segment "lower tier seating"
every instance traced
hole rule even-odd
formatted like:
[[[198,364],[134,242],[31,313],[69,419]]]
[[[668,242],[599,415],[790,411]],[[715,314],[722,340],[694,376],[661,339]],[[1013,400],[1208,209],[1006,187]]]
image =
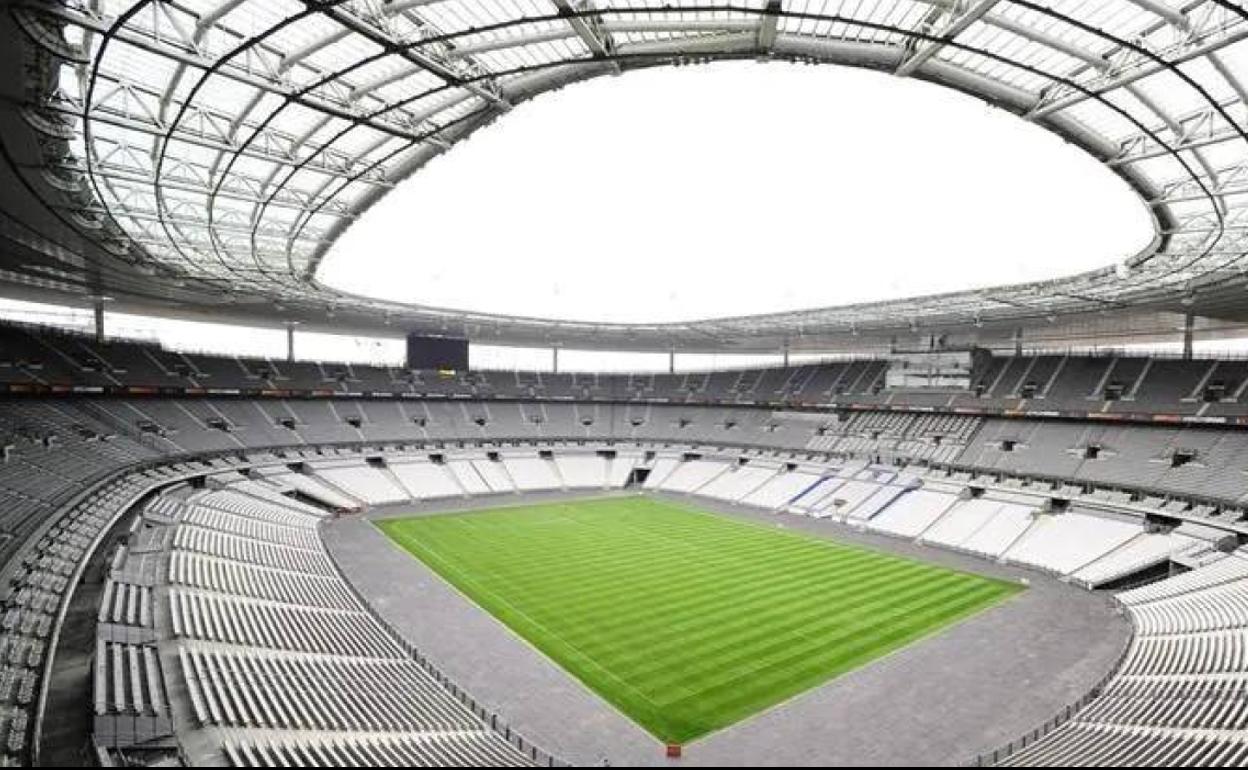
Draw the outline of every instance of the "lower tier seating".
[[[1001,763],[1009,766],[1100,765],[1125,766],[1244,766],[1248,761],[1248,596],[1248,549],[1243,549],[1210,565],[1160,583],[1117,595],[1135,622],[1137,633],[1118,672],[1093,702],[1057,731]]]
[[[219,745],[226,759],[237,766],[296,764],[351,766],[401,762],[446,766],[486,761],[509,766],[530,765],[534,760],[495,729],[432,674],[407,646],[375,618],[332,567],[317,530],[325,514],[299,502],[270,497],[261,482],[233,472],[214,475],[205,491],[178,485],[146,505],[131,534],[145,545],[141,559],[157,558],[164,566],[148,590],[159,604],[146,648],[100,643],[105,667],[97,663],[96,700],[115,704],[118,711],[131,712],[157,701],[157,691],[137,687],[137,683],[158,680],[161,654],[165,657],[164,675],[175,678],[186,698],[193,723],[179,725],[182,736],[195,730]],[[154,676],[129,686],[124,666],[128,655]],[[123,551],[114,568],[121,571],[139,554]],[[101,613],[116,614],[116,590],[103,603]]]
[[[381,766],[402,767],[517,767],[529,764],[510,747],[476,733],[434,734],[372,737],[364,739],[308,738],[279,741],[227,741],[225,747],[231,765],[235,767],[377,767]]]

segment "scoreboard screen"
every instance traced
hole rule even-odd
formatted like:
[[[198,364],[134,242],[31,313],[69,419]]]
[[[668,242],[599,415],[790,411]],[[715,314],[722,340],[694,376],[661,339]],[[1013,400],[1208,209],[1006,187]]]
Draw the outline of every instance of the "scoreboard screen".
[[[406,361],[409,369],[428,370],[467,371],[469,366],[468,341],[464,339],[423,336],[412,334],[407,337]]]

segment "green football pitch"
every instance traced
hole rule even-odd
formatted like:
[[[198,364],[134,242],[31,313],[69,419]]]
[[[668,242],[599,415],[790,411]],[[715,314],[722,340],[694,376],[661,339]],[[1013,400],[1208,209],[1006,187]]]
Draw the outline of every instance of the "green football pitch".
[[[391,538],[612,704],[665,742],[686,742],[724,727],[968,617],[1021,590],[1020,586],[759,524],[724,517],[648,497],[634,496],[518,506],[466,513],[385,520],[379,525]]]

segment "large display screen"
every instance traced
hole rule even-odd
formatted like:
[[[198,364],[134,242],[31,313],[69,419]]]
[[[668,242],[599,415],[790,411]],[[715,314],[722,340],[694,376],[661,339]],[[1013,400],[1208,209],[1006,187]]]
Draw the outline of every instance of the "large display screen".
[[[407,364],[409,369],[426,370],[443,370],[466,371],[469,366],[468,340],[463,339],[422,336],[413,334],[407,336]]]

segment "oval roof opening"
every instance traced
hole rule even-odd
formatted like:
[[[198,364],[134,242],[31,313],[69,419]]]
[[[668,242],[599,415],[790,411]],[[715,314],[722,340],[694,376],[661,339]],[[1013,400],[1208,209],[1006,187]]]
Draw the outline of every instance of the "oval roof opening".
[[[402,183],[361,216],[333,245],[317,277],[330,286],[370,297],[461,310],[578,321],[662,323],[816,308],[1062,277],[1122,261],[1150,245],[1154,224],[1138,194],[1096,160],[1047,131],[950,89],[910,79],[840,67],[740,62],[640,72],[578,84],[528,102]]]

